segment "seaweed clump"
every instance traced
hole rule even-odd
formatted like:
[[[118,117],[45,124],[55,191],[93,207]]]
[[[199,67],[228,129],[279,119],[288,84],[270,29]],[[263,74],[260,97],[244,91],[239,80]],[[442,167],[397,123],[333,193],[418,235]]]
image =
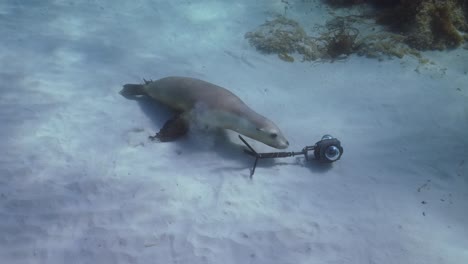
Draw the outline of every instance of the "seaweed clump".
[[[293,53],[297,53],[302,55],[302,61],[311,61],[319,59],[332,59],[330,60],[342,59],[355,52],[357,48],[356,44],[356,40],[359,33],[358,29],[351,26],[342,19],[336,19],[328,22],[326,26],[318,27],[323,29],[318,37],[311,37],[305,31],[295,20],[288,19],[283,16],[279,16],[275,19],[264,23],[255,31],[246,33],[245,36],[249,41],[250,44],[260,51],[269,54],[277,54],[280,59],[290,62],[294,61]]]
[[[322,53],[332,60],[343,58],[345,58],[349,55],[355,52],[358,48],[356,40],[359,34],[359,30],[351,25],[353,24],[348,22],[352,16],[346,17],[337,17],[327,22],[325,26],[326,30],[322,31],[319,37],[314,39],[319,43],[322,43],[319,46],[323,52]]]
[[[290,54],[297,53],[302,55],[304,60],[312,60],[318,58],[320,53],[316,45],[311,40],[299,23],[283,16],[277,16],[276,18],[261,25],[254,31],[245,33],[245,38],[248,39],[249,43],[261,52],[269,54],[277,54],[280,59],[290,62],[294,62],[294,57]]]

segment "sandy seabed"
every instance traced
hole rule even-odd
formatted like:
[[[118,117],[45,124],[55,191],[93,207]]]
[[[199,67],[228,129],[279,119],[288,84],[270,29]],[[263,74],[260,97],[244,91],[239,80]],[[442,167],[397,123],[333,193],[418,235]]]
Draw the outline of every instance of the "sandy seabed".
[[[452,264],[468,263],[468,51],[463,49],[441,52],[424,53],[436,64],[421,66],[414,57],[380,61],[353,56],[338,62],[287,63],[272,55],[259,54],[244,38],[244,33],[264,22],[272,13],[285,11],[281,1],[122,1],[43,1],[39,4],[6,0],[0,3],[1,64],[0,73],[0,263],[240,263],[297,264],[301,263]],[[169,110],[146,100],[128,100],[117,94],[123,84],[164,77],[170,74],[200,78],[228,88],[258,112],[272,119],[285,133],[291,144],[288,150],[299,150],[318,141],[323,134],[332,134],[341,140],[345,150],[342,160],[328,167],[306,162],[302,157],[261,161],[251,181],[248,173],[253,160],[244,154],[235,135],[192,133],[182,140],[172,143],[154,143],[147,140],[171,115]],[[311,8],[292,8],[289,14],[316,23],[329,16],[324,5],[309,2]],[[265,145],[249,140],[258,151],[275,151]]]

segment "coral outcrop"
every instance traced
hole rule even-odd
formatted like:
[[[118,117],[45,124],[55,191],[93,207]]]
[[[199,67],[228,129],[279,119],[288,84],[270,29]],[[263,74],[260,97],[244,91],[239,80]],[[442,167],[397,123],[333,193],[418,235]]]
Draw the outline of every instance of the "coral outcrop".
[[[390,26],[391,29],[400,31],[409,38],[405,41],[411,46],[420,50],[454,48],[465,42],[462,33],[468,29],[465,13],[466,15],[466,11],[464,1],[452,0],[445,1],[433,0],[412,0],[401,0],[399,4],[394,7],[388,8],[377,15],[377,22]]]
[[[352,0],[327,0],[326,2],[333,6],[348,6],[358,4],[367,3],[372,4],[375,8],[375,16],[377,23],[388,26],[389,29],[406,36],[405,41],[410,46],[419,50],[440,49],[444,49],[457,47],[464,42],[464,32],[468,31],[467,17],[468,9],[468,0],[364,0],[360,1]]]

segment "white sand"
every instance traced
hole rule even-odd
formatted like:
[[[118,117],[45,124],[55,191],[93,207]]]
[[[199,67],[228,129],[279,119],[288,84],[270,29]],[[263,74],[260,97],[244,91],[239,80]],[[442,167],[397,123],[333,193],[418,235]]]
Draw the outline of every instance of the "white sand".
[[[41,5],[6,0],[0,3],[1,64],[0,123],[0,263],[266,263],[295,264],[302,263],[455,264],[468,263],[468,77],[467,50],[427,53],[437,64],[417,71],[418,63],[412,58],[380,62],[358,57],[335,63],[288,63],[256,52],[242,36],[262,23],[271,12],[283,12],[281,1],[159,1],[41,1]],[[149,142],[147,136],[156,132],[170,115],[168,109],[143,102],[127,100],[118,94],[122,84],[140,82],[142,78],[160,78],[169,75],[194,76],[229,88],[256,110],[274,120],[289,138],[291,151],[313,144],[328,132],[341,140],[345,149],[343,158],[327,170],[304,162],[303,157],[261,161],[252,181],[248,176],[253,160],[221,136],[192,134],[179,142],[162,144]],[[325,13],[323,6],[311,3],[310,9],[294,7],[289,14],[315,24]],[[275,151],[261,144],[250,141],[259,151]]]

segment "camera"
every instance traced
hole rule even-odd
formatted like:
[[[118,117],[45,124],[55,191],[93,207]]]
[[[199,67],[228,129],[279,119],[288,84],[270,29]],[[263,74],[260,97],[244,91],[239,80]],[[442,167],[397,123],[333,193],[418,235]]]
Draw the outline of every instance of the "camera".
[[[322,163],[331,163],[336,161],[340,159],[343,153],[343,148],[340,141],[330,135],[324,135],[321,140],[316,143],[313,147],[314,155],[314,159]],[[310,160],[307,154],[306,154],[306,159]],[[305,148],[304,151],[307,153]]]
[[[307,146],[303,148],[301,152],[281,152],[259,153],[257,152],[239,135],[240,140],[246,145],[248,149],[244,149],[244,152],[249,155],[255,157],[254,165],[251,171],[250,177],[252,177],[255,171],[256,166],[259,159],[273,158],[277,158],[290,157],[298,155],[304,155],[306,160],[316,160],[320,163],[331,163],[336,161],[340,159],[343,153],[343,148],[340,141],[330,135],[324,135],[321,140],[316,143],[312,146]],[[308,154],[313,150],[313,156]]]

